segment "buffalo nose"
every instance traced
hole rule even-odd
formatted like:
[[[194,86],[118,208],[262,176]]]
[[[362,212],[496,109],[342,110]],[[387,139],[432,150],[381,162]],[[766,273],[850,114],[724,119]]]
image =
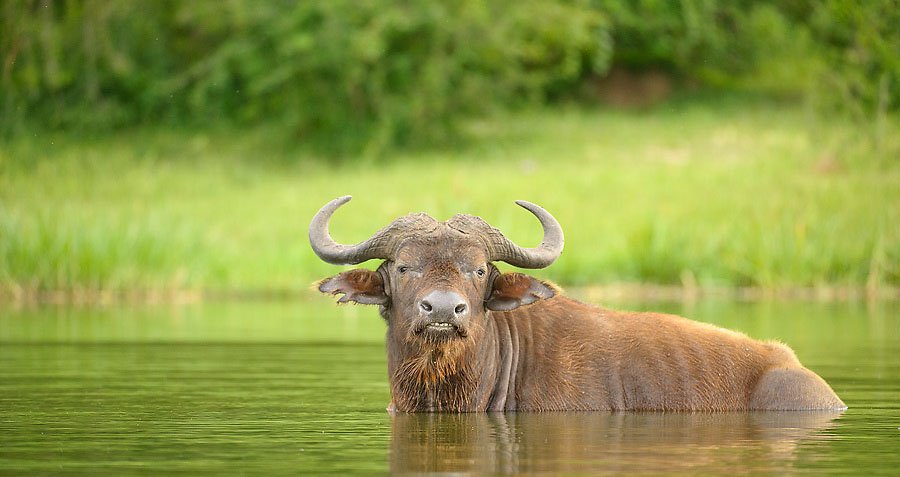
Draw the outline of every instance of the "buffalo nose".
[[[448,319],[463,316],[467,311],[467,305],[463,297],[456,292],[448,291],[432,291],[419,302],[419,306],[424,314],[434,319]]]

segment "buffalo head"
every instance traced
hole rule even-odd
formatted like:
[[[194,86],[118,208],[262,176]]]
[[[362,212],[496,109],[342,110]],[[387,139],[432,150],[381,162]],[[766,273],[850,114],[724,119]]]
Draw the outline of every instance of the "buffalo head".
[[[521,273],[500,273],[492,262],[502,261],[521,268],[544,268],[558,258],[563,248],[563,231],[552,215],[537,205],[522,200],[516,203],[535,215],[542,224],[544,235],[542,243],[536,248],[522,248],[506,238],[501,232],[478,217],[459,214],[442,223],[423,213],[411,214],[397,219],[365,241],[354,245],[337,244],[329,235],[328,222],[335,210],[350,200],[350,195],[330,201],[314,217],[308,230],[313,251],[324,261],[338,265],[356,264],[372,259],[384,260],[377,270],[357,269],[348,271],[320,282],[318,287],[321,292],[344,295],[338,301],[378,305],[388,324],[388,354],[426,355],[438,348],[470,348],[484,332],[488,310],[506,311],[553,296],[556,292],[553,286]]]

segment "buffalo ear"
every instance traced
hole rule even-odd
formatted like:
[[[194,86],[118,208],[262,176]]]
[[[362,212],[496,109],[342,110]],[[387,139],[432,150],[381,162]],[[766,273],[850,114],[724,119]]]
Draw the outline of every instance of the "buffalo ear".
[[[557,294],[557,290],[554,286],[521,273],[504,273],[497,276],[494,281],[491,293],[485,302],[487,309],[495,311],[509,311],[524,305],[530,304],[542,299],[551,298]]]
[[[319,282],[317,289],[321,292],[334,295],[343,294],[338,303],[354,302],[361,304],[369,304],[382,305],[387,303],[388,299],[380,273],[365,269],[354,269]]]

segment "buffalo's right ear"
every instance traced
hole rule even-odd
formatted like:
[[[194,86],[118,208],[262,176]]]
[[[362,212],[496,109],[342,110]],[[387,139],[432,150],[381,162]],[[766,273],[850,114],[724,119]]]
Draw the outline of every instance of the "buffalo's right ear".
[[[344,294],[338,301],[340,303],[353,302],[361,304],[369,304],[382,305],[388,303],[388,297],[385,291],[383,281],[379,273],[365,269],[354,269],[321,281],[318,285],[318,291],[335,295]]]

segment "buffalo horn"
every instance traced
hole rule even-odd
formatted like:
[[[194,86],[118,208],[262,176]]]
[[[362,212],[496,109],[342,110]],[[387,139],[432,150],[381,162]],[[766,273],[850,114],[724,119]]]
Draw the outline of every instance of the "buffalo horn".
[[[551,214],[538,205],[520,199],[515,203],[524,208],[537,217],[543,227],[543,240],[539,246],[532,248],[522,248],[501,234],[493,234],[489,243],[489,250],[491,261],[502,261],[517,267],[534,269],[547,267],[555,261],[561,254],[564,244],[564,235],[560,224]]]
[[[330,218],[337,209],[351,200],[351,196],[343,196],[329,202],[316,213],[309,227],[309,241],[316,255],[326,262],[339,265],[357,264],[372,259],[391,259],[397,246],[404,238],[418,233],[423,235],[438,224],[433,219],[424,214],[412,214],[399,218],[364,241],[354,245],[339,244],[333,240],[328,231],[328,225]],[[486,243],[489,261],[502,261],[517,267],[534,269],[547,267],[560,256],[564,243],[562,228],[556,219],[548,212],[539,206],[519,199],[516,203],[529,211],[537,217],[543,227],[543,240],[539,246],[532,248],[522,248],[504,236],[501,232],[474,216],[458,215],[450,220],[477,224],[476,229]]]
[[[348,195],[330,201],[317,212],[309,226],[309,238],[312,249],[320,259],[328,263],[339,265],[359,264],[370,259],[379,258],[388,259],[390,251],[387,243],[385,243],[383,231],[380,231],[368,239],[355,245],[346,245],[335,242],[330,235],[328,229],[329,220],[333,213],[341,206],[350,201],[352,197]]]

